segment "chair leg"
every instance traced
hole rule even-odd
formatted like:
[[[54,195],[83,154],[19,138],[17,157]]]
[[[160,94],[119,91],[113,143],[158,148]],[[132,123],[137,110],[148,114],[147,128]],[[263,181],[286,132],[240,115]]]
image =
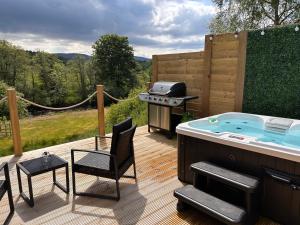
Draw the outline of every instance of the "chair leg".
[[[14,205],[12,193],[10,185],[7,191],[10,208],[10,211],[14,211]]]
[[[76,182],[75,173],[72,167],[72,183],[73,195],[76,195]]]
[[[9,214],[4,222],[4,225],[8,225],[10,222],[14,214],[14,205],[13,201],[12,196],[11,197],[8,191],[8,196],[10,208],[10,210]]]
[[[117,201],[121,200],[120,199],[120,192],[119,185],[119,181],[120,180],[116,179],[116,183],[117,197]]]
[[[9,203],[10,208],[10,212],[4,223],[4,225],[10,224],[9,223],[12,218],[14,213],[15,208],[14,210],[14,205],[12,193],[10,179],[9,175],[9,171],[8,166],[6,166],[5,171],[6,182],[7,188],[7,192]]]
[[[4,220],[4,225],[8,225],[10,222],[14,214],[14,204],[12,194],[11,188],[9,183],[8,186],[7,193],[8,197],[10,209],[10,212],[5,221]]]
[[[98,150],[98,139],[96,135],[95,138],[95,149]]]
[[[134,174],[134,178],[137,179],[136,171],[136,167],[135,160],[133,164]]]
[[[124,175],[121,177],[125,178],[129,178],[137,180],[136,169],[136,165],[134,160],[133,165],[134,175],[133,176],[131,175]]]
[[[3,224],[4,225],[8,225],[10,222],[14,214],[14,210],[10,210],[10,212]]]

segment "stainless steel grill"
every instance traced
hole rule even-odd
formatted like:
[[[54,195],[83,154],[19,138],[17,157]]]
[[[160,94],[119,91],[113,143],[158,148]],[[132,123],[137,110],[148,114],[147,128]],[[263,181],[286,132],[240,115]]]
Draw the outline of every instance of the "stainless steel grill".
[[[153,87],[147,92],[152,95],[157,95],[171,97],[176,97],[185,96],[186,94],[186,87],[185,83],[181,82],[167,82],[161,81],[153,84]]]
[[[175,107],[183,107],[183,112],[187,111],[186,110],[186,101],[198,98],[197,96],[186,96],[186,86],[184,82],[172,82],[160,81],[154,83],[152,88],[147,93],[143,93],[139,94],[140,100],[148,102],[148,130],[150,133],[150,128],[157,128],[168,132],[168,137],[172,137],[174,133],[176,127],[181,119],[182,115],[173,113],[172,108]]]

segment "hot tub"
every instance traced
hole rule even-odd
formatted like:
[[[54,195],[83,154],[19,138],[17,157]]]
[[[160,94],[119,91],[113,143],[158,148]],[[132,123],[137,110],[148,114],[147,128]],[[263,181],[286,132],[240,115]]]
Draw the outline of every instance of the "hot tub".
[[[209,161],[216,164],[239,172],[246,173],[259,177],[262,182],[262,193],[260,199],[262,215],[284,224],[300,224],[300,126],[300,121],[288,119],[242,113],[230,112],[179,124],[176,129],[178,136],[178,177],[182,182],[192,183],[192,174],[189,167],[193,163],[201,161]],[[286,127],[276,127],[270,126],[270,121],[282,120]],[[265,172],[270,169],[276,172],[274,176]],[[285,179],[277,179],[279,175]]]
[[[265,116],[242,113],[231,112],[184,123],[180,124],[176,129],[176,133],[219,143],[241,148],[245,150],[256,152],[297,162],[300,162],[300,120],[293,120],[291,125],[286,131],[275,131],[268,129],[265,125],[267,121],[274,117]]]

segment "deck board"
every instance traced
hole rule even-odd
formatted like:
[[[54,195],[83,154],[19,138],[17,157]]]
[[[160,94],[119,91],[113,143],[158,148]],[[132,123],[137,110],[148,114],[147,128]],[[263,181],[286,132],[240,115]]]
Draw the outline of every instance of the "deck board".
[[[158,224],[162,225],[171,224],[185,225],[189,224],[210,225],[219,225],[219,222],[205,215],[194,210],[190,210],[184,213],[178,213],[176,210],[176,199],[173,195],[173,190],[184,185],[177,178],[177,158],[176,139],[170,140],[159,134],[155,133],[148,134],[146,127],[138,127],[134,140],[137,170],[137,183],[132,179],[123,178],[120,180],[121,196],[121,200],[118,202],[85,197],[75,197],[71,194],[67,195],[56,187],[52,187],[52,176],[50,172],[32,178],[35,203],[34,208],[30,208],[18,195],[18,187],[15,166],[16,162],[25,160],[40,156],[45,150],[54,153],[70,162],[70,148],[94,149],[94,138],[91,138],[24,153],[20,158],[9,156],[0,158],[0,162],[9,161],[10,173],[14,199],[16,210],[13,218],[10,224],[54,224],[58,225],[67,224],[83,224],[87,225],[98,224],[108,225],[119,224]],[[78,190],[88,190],[93,192],[114,193],[114,182],[106,179],[97,179],[96,177],[77,174]],[[4,218],[9,209],[6,195],[0,203],[0,224],[3,223],[2,218]],[[257,225],[274,225],[277,224],[265,218],[261,218]],[[64,169],[57,171],[57,177],[59,181],[64,182]],[[22,177],[25,193],[28,189],[26,183],[25,176]],[[100,147],[108,147],[109,143],[102,142]],[[127,174],[133,174],[132,167]],[[0,173],[0,179],[4,175]]]

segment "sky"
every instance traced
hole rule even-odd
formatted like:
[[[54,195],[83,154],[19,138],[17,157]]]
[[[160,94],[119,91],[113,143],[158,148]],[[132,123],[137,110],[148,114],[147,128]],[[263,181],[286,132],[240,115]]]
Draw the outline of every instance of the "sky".
[[[210,21],[216,13],[216,9],[210,0],[91,0],[0,0],[0,39],[4,39],[27,50],[39,50],[54,53],[80,53],[92,55],[92,45],[102,35],[110,33],[127,36],[136,56],[141,56],[150,58],[153,54],[159,54],[196,51],[203,49],[204,41],[204,35],[209,33],[208,25]]]

